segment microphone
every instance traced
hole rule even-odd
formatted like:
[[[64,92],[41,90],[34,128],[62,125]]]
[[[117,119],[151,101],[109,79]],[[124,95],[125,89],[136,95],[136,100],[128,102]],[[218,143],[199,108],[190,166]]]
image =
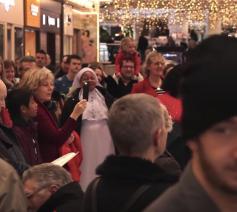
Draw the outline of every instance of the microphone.
[[[89,90],[89,83],[85,81],[83,83],[83,89],[82,87],[83,91],[83,99],[86,99],[88,102]]]

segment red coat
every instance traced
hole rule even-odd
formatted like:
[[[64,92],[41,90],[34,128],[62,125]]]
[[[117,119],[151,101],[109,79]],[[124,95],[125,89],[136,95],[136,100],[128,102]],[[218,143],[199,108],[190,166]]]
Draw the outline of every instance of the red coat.
[[[4,108],[1,109],[1,113],[0,116],[1,114],[2,123],[6,126],[10,128],[12,128],[13,124],[9,113],[8,109],[4,107]]]
[[[69,143],[67,142],[61,147],[60,152],[61,155],[64,155],[68,153],[73,152],[77,153],[78,151],[78,154],[66,164],[66,167],[71,174],[74,181],[80,181],[80,177],[81,173],[80,171],[80,167],[82,160],[82,150],[80,140],[80,138],[76,131],[73,131],[72,134],[74,137],[74,138],[73,142]]]
[[[173,121],[178,121],[178,123],[181,119],[182,111],[182,105],[180,100],[171,96],[167,93],[157,94],[158,93],[154,90],[156,89],[152,87],[147,77],[144,80],[133,85],[133,87],[131,93],[145,93],[155,97],[159,99],[161,103],[165,105],[168,111],[171,116]]]
[[[52,116],[48,110],[42,103],[38,102],[38,111],[37,115],[36,120],[38,123],[38,140],[40,151],[42,157],[42,161],[45,162],[50,162],[56,159],[60,156],[59,151],[60,147],[66,142],[70,135],[72,131],[76,128],[77,122],[73,119],[69,117],[61,128],[58,128]]]
[[[131,58],[134,62],[135,67],[134,74],[138,76],[139,72],[140,74],[141,66],[141,59],[138,53],[136,52],[132,54],[127,54],[120,49],[117,55],[116,54],[115,63],[115,72],[116,74],[121,73],[121,62],[123,58]]]

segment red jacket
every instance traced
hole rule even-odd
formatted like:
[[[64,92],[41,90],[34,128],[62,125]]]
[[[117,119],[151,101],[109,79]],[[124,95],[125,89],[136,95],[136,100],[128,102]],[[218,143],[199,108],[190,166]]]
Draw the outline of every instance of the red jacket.
[[[38,140],[40,151],[42,157],[42,161],[45,162],[50,162],[56,159],[60,156],[59,151],[60,147],[66,142],[70,135],[72,131],[76,128],[77,122],[73,119],[69,117],[61,128],[58,128],[54,119],[48,110],[42,103],[38,102],[38,111],[37,115],[36,120],[38,123]]]
[[[182,111],[182,107],[181,100],[178,99],[171,96],[167,93],[157,94],[158,93],[154,90],[156,89],[152,87],[147,77],[144,80],[133,85],[133,87],[131,93],[145,93],[155,97],[159,99],[161,103],[165,105],[168,111],[172,118],[172,120],[177,121],[179,122],[181,119]]]
[[[73,152],[77,153],[78,151],[78,154],[66,164],[66,167],[71,174],[74,181],[80,181],[80,177],[81,173],[80,171],[80,167],[82,160],[82,150],[80,140],[80,138],[76,131],[74,131],[70,134],[73,135],[74,139],[71,143],[67,142],[61,147],[60,152],[61,155],[64,155],[68,153]]]
[[[134,62],[135,67],[134,74],[138,76],[139,72],[140,74],[141,66],[141,59],[138,53],[136,52],[132,54],[129,54],[124,52],[120,49],[117,55],[116,54],[115,63],[115,74],[121,73],[121,62],[123,58],[132,58],[132,59]]]
[[[6,126],[10,128],[12,128],[13,124],[8,110],[7,108],[3,107],[2,109],[1,107],[1,112],[0,116],[1,114],[2,123]]]

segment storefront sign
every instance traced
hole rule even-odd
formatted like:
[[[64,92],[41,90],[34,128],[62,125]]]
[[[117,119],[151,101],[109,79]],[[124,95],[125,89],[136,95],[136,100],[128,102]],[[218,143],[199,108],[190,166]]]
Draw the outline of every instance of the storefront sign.
[[[60,28],[60,19],[58,18],[52,17],[48,15],[48,16],[44,14],[42,16],[42,24],[45,26]]]
[[[25,3],[25,24],[26,26],[39,28],[40,26],[40,5],[39,0],[26,0]]]
[[[34,4],[33,4],[32,3],[30,7],[32,16],[38,16],[39,10],[39,6]]]
[[[40,3],[41,22],[41,30],[44,31],[48,32],[59,33],[60,32],[61,22],[60,18],[61,14],[61,7],[62,5],[58,2],[50,0],[41,0]]]
[[[15,5],[15,0],[0,0],[0,4],[3,4],[4,7],[7,12],[9,11],[10,7],[16,6]]]

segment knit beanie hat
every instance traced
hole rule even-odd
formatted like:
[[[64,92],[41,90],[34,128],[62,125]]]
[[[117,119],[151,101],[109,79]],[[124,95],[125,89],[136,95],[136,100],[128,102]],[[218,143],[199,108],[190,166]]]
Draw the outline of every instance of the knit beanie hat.
[[[228,119],[234,116],[237,116],[237,39],[219,35],[216,35],[205,40],[191,52],[183,80],[181,84],[181,95],[183,107],[182,125],[183,133],[183,137],[187,140],[198,136],[214,125],[220,122]]]

